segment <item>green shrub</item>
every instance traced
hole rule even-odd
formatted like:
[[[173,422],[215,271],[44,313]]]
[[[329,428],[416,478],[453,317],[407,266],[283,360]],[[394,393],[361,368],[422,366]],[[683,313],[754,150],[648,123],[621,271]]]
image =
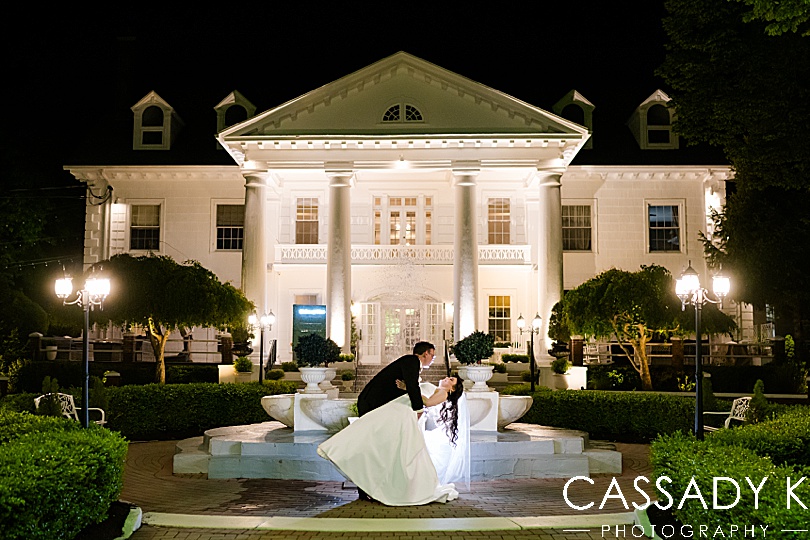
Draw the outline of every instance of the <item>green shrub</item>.
[[[480,363],[481,360],[491,357],[494,353],[494,337],[481,331],[475,331],[456,343],[453,347],[453,353],[460,364],[471,364]]]
[[[276,380],[283,379],[284,375],[284,371],[280,369],[274,369],[267,372],[266,377],[267,380]]]
[[[666,476],[672,479],[672,484],[667,484],[667,491],[675,500],[672,511],[681,522],[692,526],[696,537],[700,526],[708,526],[708,531],[728,530],[730,524],[744,524],[751,526],[767,525],[769,531],[806,529],[806,514],[795,507],[796,500],[791,511],[787,509],[786,477],[791,477],[793,484],[808,472],[788,465],[775,465],[769,458],[758,455],[751,450],[734,445],[721,444],[713,436],[704,441],[698,441],[692,436],[676,433],[660,438],[652,443],[651,457],[654,478]],[[731,508],[723,510],[711,507],[714,477],[726,477],[735,479],[740,485],[740,500]],[[708,499],[706,508],[696,498],[684,499],[683,508],[677,508],[691,481],[696,482],[697,488]],[[721,482],[718,494],[719,504],[732,504],[737,494],[727,482]],[[746,476],[757,485],[763,478],[768,477],[758,495],[758,509],[755,509],[754,494],[745,481]],[[793,492],[802,501],[810,500],[810,487],[804,481]],[[693,496],[696,491],[693,486],[690,491]],[[663,495],[658,498],[666,501]]]
[[[569,361],[567,356],[561,356],[552,361],[551,366],[552,371],[557,374],[566,374],[571,367],[571,362]]]
[[[294,348],[298,367],[310,367],[327,366],[331,362],[338,361],[340,354],[340,347],[332,340],[315,333],[311,333],[301,337]]]
[[[552,391],[543,389],[534,393],[532,406],[523,418],[523,422],[555,427],[585,431],[594,439],[603,439],[623,442],[644,443],[652,441],[657,435],[690,430],[694,419],[694,400],[687,397],[647,393],[631,393],[592,391]],[[528,386],[522,385],[517,387],[510,386],[503,390],[504,394],[528,394]]]
[[[269,419],[261,404],[261,397],[274,394],[295,393],[297,385],[292,381],[267,380],[262,383],[255,382],[240,384],[221,384],[202,383],[175,385],[170,384],[162,385],[125,386],[117,388],[109,388],[110,404],[107,414],[108,428],[119,431],[130,440],[160,440],[179,439],[202,435],[205,430],[217,427],[265,422]]]
[[[754,386],[754,392],[746,416],[746,423],[753,424],[767,420],[773,415],[774,411],[773,407],[764,396],[764,384],[762,380],[757,380]]]
[[[248,357],[244,356],[240,356],[235,359],[233,363],[235,371],[239,373],[251,373],[253,368],[253,363]]]
[[[355,359],[355,355],[350,353],[348,354],[340,354],[339,357],[338,361],[343,362],[353,362]]]
[[[172,384],[199,383],[206,382],[213,383],[217,383],[219,378],[218,364],[203,364],[187,363],[183,365],[167,365],[166,370],[166,382]],[[154,376],[150,380],[137,383],[138,384],[148,384],[154,381]],[[126,377],[122,372],[122,378]]]
[[[298,366],[296,362],[288,361],[290,362],[283,362],[281,363],[281,367],[284,372],[295,372],[299,371]]]
[[[2,412],[0,416],[0,487],[0,521],[3,525],[3,538],[10,540],[44,540],[73,538],[86,526],[102,521],[106,516],[111,503],[118,499],[122,488],[124,461],[127,449],[126,441],[118,434],[109,430],[93,426],[83,430],[77,422],[61,418],[36,417],[25,413]]]
[[[532,377],[531,376],[531,371],[529,370],[525,370],[527,371],[522,371],[520,375],[522,381],[527,382],[531,382]]]
[[[504,362],[508,362],[529,363],[529,356],[522,354],[503,354],[500,359]]]
[[[495,342],[493,345],[494,348],[510,348],[513,344],[509,342]]]
[[[503,363],[496,363],[498,364],[494,364],[493,371],[496,373],[507,373],[507,368],[505,364]]]

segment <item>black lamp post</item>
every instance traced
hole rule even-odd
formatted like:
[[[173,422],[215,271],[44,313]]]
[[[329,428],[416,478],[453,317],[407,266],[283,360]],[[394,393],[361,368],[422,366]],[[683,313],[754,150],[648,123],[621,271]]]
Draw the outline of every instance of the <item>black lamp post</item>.
[[[253,327],[260,326],[260,359],[259,382],[263,382],[264,370],[264,344],[265,340],[264,335],[265,329],[272,330],[272,326],[275,321],[275,316],[271,309],[269,312],[259,317],[254,313],[249,316],[249,322]]]
[[[702,373],[701,319],[703,306],[707,303],[722,303],[722,298],[728,294],[730,287],[729,278],[717,274],[713,278],[713,289],[716,299],[709,298],[707,290],[701,287],[698,273],[691,266],[691,260],[687,269],[682,273],[681,278],[676,281],[676,294],[681,299],[683,311],[687,305],[695,306],[695,325],[696,343],[695,366],[695,407],[694,430],[697,440],[704,440]]]
[[[89,311],[96,305],[101,308],[104,300],[110,292],[110,279],[90,277],[86,282],[84,289],[77,291],[77,297],[72,301],[67,301],[73,292],[72,278],[65,277],[56,280],[55,287],[56,296],[63,299],[63,305],[78,305],[83,308],[84,316],[83,339],[83,385],[81,425],[86,429],[89,425]]]
[[[521,314],[517,320],[517,324],[521,337],[524,331],[530,333],[529,349],[530,365],[530,391],[534,393],[535,389],[536,371],[534,352],[534,334],[539,334],[542,320],[538,313],[533,320],[531,329],[525,329],[525,320]]]

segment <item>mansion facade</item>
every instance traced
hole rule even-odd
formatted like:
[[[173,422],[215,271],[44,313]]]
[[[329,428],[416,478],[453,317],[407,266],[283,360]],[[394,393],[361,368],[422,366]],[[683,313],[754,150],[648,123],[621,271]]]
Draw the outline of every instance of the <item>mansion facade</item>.
[[[722,208],[731,171],[727,165],[671,159],[683,150],[671,129],[673,113],[665,93],[657,90],[628,114],[622,133],[633,146],[631,154],[648,156],[636,163],[589,163],[588,156],[602,143],[594,126],[595,106],[573,90],[547,111],[401,52],[260,114],[237,90],[215,105],[218,150],[209,138],[205,151],[218,152],[221,163],[173,163],[167,159],[189,128],[174,108],[153,90],[131,108],[131,162],[65,166],[92,194],[110,194],[102,199],[88,196],[84,259],[86,266],[120,253],[168,255],[179,261],[193,259],[243,290],[261,314],[272,310],[277,319],[265,339],[278,339],[278,361],[290,360],[294,305],[325,305],[327,335],[348,353],[353,319],[359,333],[359,362],[382,365],[409,351],[415,341],[457,340],[478,329],[493,334],[499,342],[521,341],[516,318],[542,317],[541,352],[551,347],[546,331],[552,308],[565,291],[612,267],[635,271],[643,264],[659,264],[678,276],[689,262],[708,281],[699,234],[710,232],[710,211]],[[738,324],[752,326],[751,313],[737,305]]]

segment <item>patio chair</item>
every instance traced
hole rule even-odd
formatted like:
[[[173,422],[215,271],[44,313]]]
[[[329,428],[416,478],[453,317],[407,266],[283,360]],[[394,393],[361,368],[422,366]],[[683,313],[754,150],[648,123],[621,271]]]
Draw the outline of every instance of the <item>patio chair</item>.
[[[41,400],[49,396],[55,396],[58,401],[63,416],[76,421],[80,421],[78,415],[78,411],[83,409],[75,406],[74,398],[71,394],[57,393],[52,394],[45,394],[34,399],[35,408],[39,408]],[[105,411],[100,408],[87,408],[92,417],[94,411],[100,414],[100,419],[92,421],[95,423],[101,425],[106,424],[106,418]]]
[[[746,415],[750,405],[751,397],[741,397],[734,400],[730,411],[726,412],[719,412],[709,411],[702,413],[705,415],[723,415],[727,416],[724,422],[724,428],[729,428],[733,419],[742,422],[746,422]],[[716,427],[704,425],[704,431],[712,432],[721,429]]]

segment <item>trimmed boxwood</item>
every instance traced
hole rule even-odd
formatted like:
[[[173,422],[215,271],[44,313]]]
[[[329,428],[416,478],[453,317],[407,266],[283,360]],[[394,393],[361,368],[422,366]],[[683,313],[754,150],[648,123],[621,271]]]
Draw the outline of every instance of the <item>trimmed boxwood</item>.
[[[673,433],[679,430],[687,431],[691,428],[694,416],[694,400],[686,397],[647,393],[587,391],[553,391],[544,389],[533,394],[533,405],[520,421],[541,425],[586,431],[591,438],[637,443],[645,443],[654,439],[660,434]],[[504,388],[504,394],[528,394],[528,385],[521,385]]]
[[[805,529],[807,524],[806,512],[800,511],[794,499],[792,510],[787,510],[787,477],[791,477],[791,484],[795,484],[803,476],[807,475],[808,470],[787,465],[775,465],[770,458],[758,455],[752,450],[736,445],[728,445],[712,436],[703,441],[697,441],[693,436],[676,433],[657,440],[652,444],[651,457],[654,479],[666,476],[673,480],[667,487],[667,491],[674,499],[672,511],[681,522],[692,526],[696,537],[699,526],[708,526],[708,531],[727,530],[730,524],[754,525],[759,531],[759,525],[768,526],[768,531]],[[735,479],[740,485],[740,500],[731,509],[712,509],[713,480],[716,476]],[[692,478],[707,502],[707,509],[695,498],[686,499],[682,508],[677,508]],[[729,482],[720,482],[718,497],[719,504],[729,505],[735,501],[736,493]],[[768,477],[758,496],[758,510],[754,504],[754,494],[745,481],[746,476],[757,486],[763,478]],[[810,500],[810,486],[804,481],[793,492],[802,501]],[[665,504],[666,498],[662,493],[658,498]],[[693,487],[690,494],[696,493]]]
[[[261,397],[274,394],[295,393],[297,384],[291,381],[267,380],[262,383],[226,384],[197,383],[193,384],[128,386],[109,389],[108,428],[119,431],[130,440],[164,440],[179,439],[202,435],[206,430],[218,427],[258,423],[271,420],[261,405]]]
[[[0,510],[3,538],[11,540],[38,540],[71,539],[88,525],[100,522],[106,517],[109,507],[119,497],[123,484],[123,472],[127,443],[119,434],[96,426],[81,430],[78,423],[67,419],[38,417],[29,414],[4,411],[0,413]]]

